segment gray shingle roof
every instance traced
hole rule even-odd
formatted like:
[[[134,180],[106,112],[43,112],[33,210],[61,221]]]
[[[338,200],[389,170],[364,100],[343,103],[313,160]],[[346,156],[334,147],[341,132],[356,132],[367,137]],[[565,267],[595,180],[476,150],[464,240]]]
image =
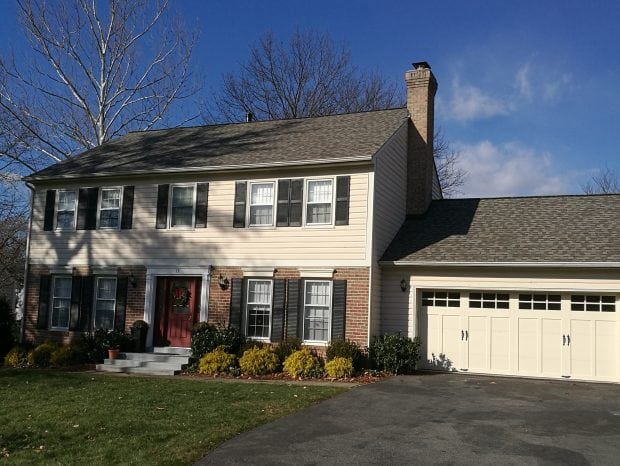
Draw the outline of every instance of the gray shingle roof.
[[[74,158],[43,169],[25,179],[35,180],[98,175],[116,175],[142,173],[225,169],[258,166],[285,165],[351,160],[369,160],[404,122],[408,114],[406,108],[393,109],[322,117],[181,128],[132,133],[88,151]]]
[[[433,201],[428,211],[423,215],[407,219],[383,256],[382,261],[456,263],[620,263],[620,194],[614,195],[540,197],[482,199],[461,199]]]

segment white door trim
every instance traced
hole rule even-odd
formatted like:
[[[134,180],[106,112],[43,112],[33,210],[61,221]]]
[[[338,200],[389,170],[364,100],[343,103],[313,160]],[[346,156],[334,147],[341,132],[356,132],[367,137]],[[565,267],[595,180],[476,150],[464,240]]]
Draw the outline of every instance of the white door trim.
[[[146,344],[147,348],[153,348],[153,327],[155,320],[155,315],[156,283],[157,277],[164,276],[199,276],[202,278],[201,283],[200,308],[199,321],[207,321],[208,317],[208,310],[209,288],[211,273],[211,265],[200,267],[181,267],[159,266],[148,266],[147,264],[144,315],[144,319],[149,325]]]

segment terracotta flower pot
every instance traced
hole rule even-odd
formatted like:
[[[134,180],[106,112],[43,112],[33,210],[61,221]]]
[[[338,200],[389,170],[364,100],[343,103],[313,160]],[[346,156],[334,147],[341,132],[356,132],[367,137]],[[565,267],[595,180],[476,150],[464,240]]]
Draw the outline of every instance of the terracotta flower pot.
[[[108,351],[108,355],[109,359],[113,360],[114,359],[118,359],[118,358],[120,351],[119,349],[115,348],[109,348]]]

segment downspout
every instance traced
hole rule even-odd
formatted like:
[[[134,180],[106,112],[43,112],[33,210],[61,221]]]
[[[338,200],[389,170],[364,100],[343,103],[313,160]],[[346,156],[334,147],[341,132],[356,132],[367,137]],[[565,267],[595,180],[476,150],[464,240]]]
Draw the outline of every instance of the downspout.
[[[27,182],[25,184],[28,189],[30,189],[30,214],[29,218],[26,248],[26,256],[25,260],[22,299],[22,307],[21,312],[22,316],[20,328],[20,343],[23,343],[24,339],[24,326],[26,318],[28,282],[28,277],[30,254],[30,239],[31,235],[35,190],[33,185]]]

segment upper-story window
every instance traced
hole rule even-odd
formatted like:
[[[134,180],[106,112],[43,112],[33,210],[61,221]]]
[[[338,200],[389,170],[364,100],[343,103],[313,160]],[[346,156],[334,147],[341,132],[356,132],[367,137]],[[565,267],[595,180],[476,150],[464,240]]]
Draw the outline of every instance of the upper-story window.
[[[58,198],[56,204],[56,229],[63,230],[75,229],[75,218],[77,199],[77,194],[75,190],[58,190]]]
[[[171,228],[192,228],[194,225],[194,213],[195,191],[195,185],[172,185],[171,190],[170,215],[169,224]]]
[[[99,228],[119,229],[120,225],[121,201],[121,188],[102,188],[100,191],[99,214]]]
[[[319,179],[317,180],[307,180],[307,187],[306,212],[306,225],[332,225],[333,197],[333,179]]]
[[[250,182],[249,223],[250,226],[272,226],[274,217],[275,183],[273,182]]]

